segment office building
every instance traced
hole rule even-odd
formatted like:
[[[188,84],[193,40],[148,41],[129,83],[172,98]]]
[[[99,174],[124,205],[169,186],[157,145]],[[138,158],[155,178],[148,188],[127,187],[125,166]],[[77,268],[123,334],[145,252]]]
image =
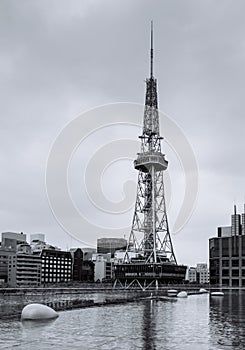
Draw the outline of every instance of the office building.
[[[197,283],[202,284],[208,284],[209,282],[209,271],[208,267],[206,263],[198,263],[196,268],[197,274]]]
[[[62,283],[66,283],[72,280],[72,257],[70,252],[62,251],[61,250],[43,249],[41,255],[42,268],[41,271],[41,282],[43,285],[50,284]]]
[[[187,271],[187,280],[191,283],[204,284],[208,284],[209,282],[209,271],[208,267],[206,263],[199,263],[195,266],[197,267],[190,267]]]
[[[22,233],[8,232],[2,232],[1,237],[2,235],[2,239],[0,249],[0,284],[7,283],[8,281],[8,276],[9,270],[8,266],[9,262],[9,258],[15,255],[17,250],[17,246],[21,244],[25,244],[26,242],[26,235]]]
[[[245,214],[237,214],[236,210],[236,206],[234,206],[234,214],[231,215],[231,226],[218,227],[217,232],[217,237],[209,239],[209,250],[210,272],[210,284],[213,285],[236,287],[245,287],[245,222]]]
[[[15,255],[16,254],[14,251],[5,249],[4,248],[0,248],[0,284],[3,284],[8,282],[8,269],[9,259],[10,257]]]
[[[190,283],[197,283],[197,272],[195,267],[189,267],[189,269],[187,271],[187,279],[189,282]]]
[[[94,280],[94,263],[91,261],[85,260],[84,262],[83,257],[83,251],[79,248],[71,248],[70,251],[72,258],[72,277],[73,281],[78,282],[86,281],[89,282],[93,282]]]
[[[9,256],[8,269],[9,269],[8,274],[8,285],[11,287],[35,287],[40,286],[41,282],[41,257],[39,256],[32,255],[21,253]]]

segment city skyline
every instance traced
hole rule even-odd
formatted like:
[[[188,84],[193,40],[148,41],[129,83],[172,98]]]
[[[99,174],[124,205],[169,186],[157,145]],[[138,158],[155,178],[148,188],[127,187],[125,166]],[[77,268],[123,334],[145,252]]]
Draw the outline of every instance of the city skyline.
[[[1,231],[13,231],[29,233],[44,232],[51,245],[57,242],[64,249],[74,246],[84,246],[65,233],[53,217],[47,198],[45,184],[46,163],[51,146],[61,130],[81,112],[108,103],[123,102],[144,103],[145,86],[144,79],[148,76],[149,42],[149,22],[153,19],[155,30],[155,74],[158,81],[159,109],[168,114],[183,131],[191,145],[196,157],[199,169],[199,195],[193,215],[183,229],[172,237],[178,263],[193,265],[199,261],[208,262],[208,239],[216,235],[216,227],[228,225],[234,202],[242,212],[245,191],[243,181],[245,166],[241,158],[245,143],[242,132],[245,126],[243,99],[245,69],[244,65],[245,47],[243,40],[244,24],[242,14],[245,6],[242,1],[209,2],[196,4],[192,1],[134,2],[114,3],[110,1],[81,3],[75,0],[69,5],[64,2],[55,2],[51,5],[47,2],[37,3],[27,2],[19,4],[10,1],[0,3],[2,16],[1,33],[3,39],[1,68],[2,72],[1,83],[3,100],[1,106],[1,200]],[[167,143],[163,141],[162,148],[169,163],[169,170],[173,191],[172,202],[168,212],[171,232],[183,194],[181,168],[174,151]],[[137,172],[133,170],[133,165],[129,161],[119,165],[112,174],[122,173],[110,186],[121,189],[125,176],[137,182]],[[115,136],[124,134],[131,139],[137,138],[140,130],[115,130]],[[108,183],[104,185],[106,194],[112,201],[122,197],[121,191],[115,194],[110,192]],[[128,227],[132,224],[133,208],[128,214]],[[83,149],[79,149],[78,161],[83,159]],[[73,168],[83,175],[78,162]],[[96,239],[103,237],[99,232],[95,232]],[[84,232],[84,242],[90,241]],[[124,237],[129,238],[130,228]],[[95,215],[93,210],[88,215]]]

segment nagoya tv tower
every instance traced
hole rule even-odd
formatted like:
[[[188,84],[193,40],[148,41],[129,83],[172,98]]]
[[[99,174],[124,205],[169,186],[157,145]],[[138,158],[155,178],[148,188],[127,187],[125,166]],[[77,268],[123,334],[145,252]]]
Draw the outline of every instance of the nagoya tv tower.
[[[118,264],[115,268],[115,275],[116,279],[127,286],[131,285],[135,282],[141,286],[146,286],[155,282],[157,287],[159,281],[164,283],[175,282],[179,282],[185,278],[186,266],[178,266],[174,252],[168,225],[164,187],[163,171],[167,169],[168,163],[164,155],[161,151],[161,141],[164,137],[160,137],[157,89],[157,81],[154,77],[153,72],[153,24],[151,21],[150,73],[150,77],[146,81],[146,92],[142,135],[139,137],[141,141],[141,147],[133,166],[138,172],[138,179],[136,199],[132,227],[124,260],[122,264]]]

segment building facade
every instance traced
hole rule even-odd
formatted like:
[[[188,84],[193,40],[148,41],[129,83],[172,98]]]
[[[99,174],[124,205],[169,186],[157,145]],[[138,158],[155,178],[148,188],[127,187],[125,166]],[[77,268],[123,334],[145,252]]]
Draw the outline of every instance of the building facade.
[[[188,271],[188,275],[187,278],[190,284],[191,283],[197,283],[197,272],[195,267],[189,267]]]
[[[127,240],[122,238],[99,238],[101,239],[97,239],[97,253],[100,254],[105,254],[110,253],[113,258],[116,250],[126,250],[127,244]]]
[[[236,213],[236,207],[234,207],[234,213],[231,217],[231,226],[222,227],[218,227],[218,237],[209,239],[209,250],[210,272],[210,284],[213,285],[236,287],[245,287],[245,224],[244,226],[245,219],[245,214],[240,215]]]
[[[2,248],[0,250],[0,284],[8,283],[9,265],[9,258],[17,254],[13,251]]]
[[[94,263],[91,261],[84,260],[83,257],[84,256],[83,251],[79,248],[72,248],[70,250],[72,258],[72,277],[73,281],[78,282],[86,281],[89,282],[93,282],[94,280]]]
[[[20,253],[15,255],[9,256],[8,270],[8,285],[11,287],[35,287],[40,286],[41,282],[41,257],[39,256],[32,255]]]
[[[9,232],[2,232],[2,236],[1,247],[7,250],[17,251],[17,245],[19,244],[26,243],[26,234],[21,233]]]
[[[112,258],[111,259],[111,254],[96,254],[93,256],[94,266],[94,282],[110,281],[114,279],[114,262]]]
[[[48,284],[65,283],[72,281],[72,257],[70,252],[55,250],[43,249],[41,255],[41,262],[42,266],[41,273],[41,283],[44,285]]]

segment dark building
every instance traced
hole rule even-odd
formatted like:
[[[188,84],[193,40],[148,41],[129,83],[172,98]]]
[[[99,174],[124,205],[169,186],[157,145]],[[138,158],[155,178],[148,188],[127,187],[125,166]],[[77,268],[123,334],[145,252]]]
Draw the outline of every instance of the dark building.
[[[42,264],[41,283],[45,285],[46,284],[66,283],[72,280],[72,257],[70,252],[55,250],[43,249],[41,255],[42,260]]]
[[[93,282],[94,280],[94,263],[91,261],[83,261],[82,270],[81,281]]]
[[[234,213],[231,217],[231,226],[221,227],[217,228],[218,237],[209,239],[209,252],[210,274],[210,284],[213,285],[215,284],[220,286],[239,287],[245,286],[245,229],[244,231],[245,214],[240,215],[236,213],[236,205],[234,208]]]
[[[79,248],[70,249],[70,250],[72,258],[72,266],[73,278],[72,276],[73,281],[78,281],[76,282],[84,281],[88,281],[93,282],[94,280],[94,263],[91,261],[84,261],[83,258],[83,253],[81,249]]]
[[[8,281],[8,266],[10,257],[14,256],[16,252],[2,248],[0,250],[0,280],[1,284],[3,283],[7,283]]]

